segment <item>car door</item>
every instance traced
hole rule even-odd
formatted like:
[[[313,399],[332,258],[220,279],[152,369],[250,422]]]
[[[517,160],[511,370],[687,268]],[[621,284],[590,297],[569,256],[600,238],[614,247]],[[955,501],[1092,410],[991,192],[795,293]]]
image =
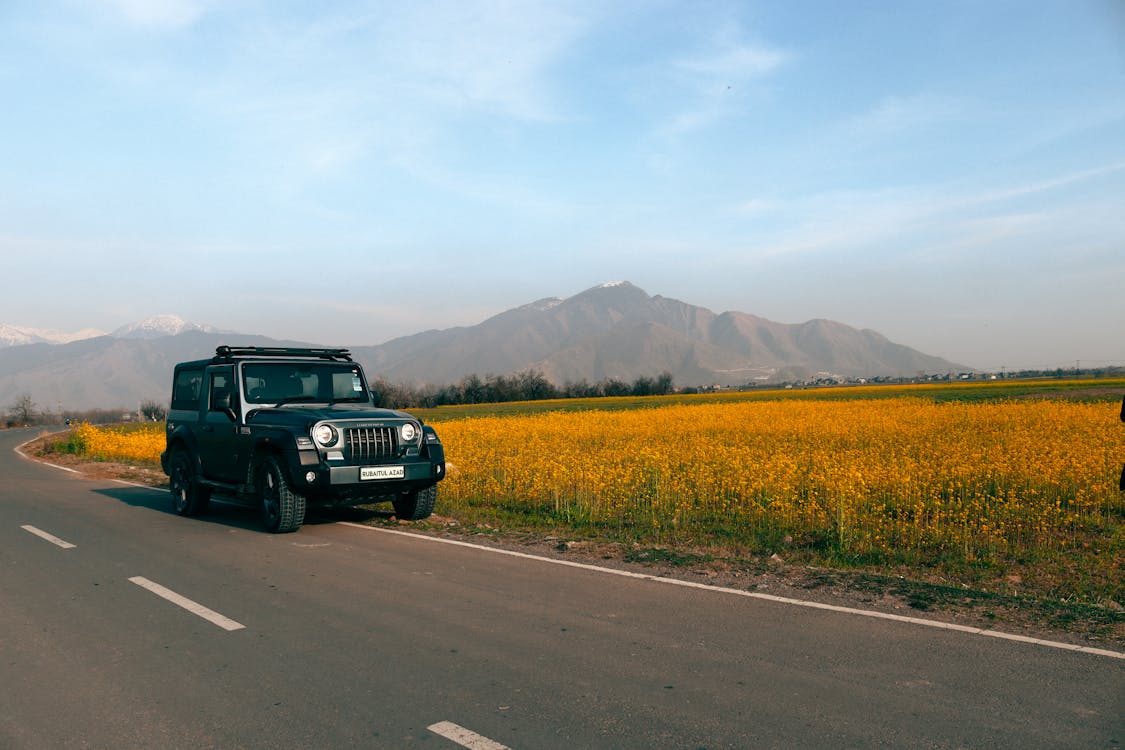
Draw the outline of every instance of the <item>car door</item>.
[[[242,480],[242,459],[243,442],[241,434],[242,418],[233,365],[209,368],[206,386],[208,390],[206,411],[204,417],[200,442],[200,453],[204,475],[212,479],[228,482],[238,482]]]

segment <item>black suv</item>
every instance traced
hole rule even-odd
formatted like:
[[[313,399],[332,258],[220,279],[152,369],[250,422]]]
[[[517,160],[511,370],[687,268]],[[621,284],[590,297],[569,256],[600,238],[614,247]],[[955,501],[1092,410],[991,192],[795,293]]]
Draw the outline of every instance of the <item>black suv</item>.
[[[445,475],[444,450],[434,430],[406,413],[378,408],[360,367],[345,349],[310,349],[218,346],[214,358],[176,364],[162,467],[169,477],[175,512],[189,517],[207,511],[212,491],[260,507],[265,526],[271,532],[293,532],[303,524],[307,504],[331,506],[391,501],[399,519],[419,520],[432,514],[439,482]]]

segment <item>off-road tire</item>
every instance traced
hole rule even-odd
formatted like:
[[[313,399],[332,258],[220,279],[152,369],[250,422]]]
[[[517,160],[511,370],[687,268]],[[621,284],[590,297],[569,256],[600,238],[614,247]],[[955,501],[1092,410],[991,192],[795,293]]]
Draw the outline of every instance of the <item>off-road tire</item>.
[[[173,512],[182,516],[196,516],[206,512],[210,505],[211,489],[200,484],[196,476],[195,462],[191,454],[182,447],[173,450],[169,463],[170,492],[172,499]]]
[[[272,533],[286,533],[296,531],[303,523],[306,510],[306,498],[302,495],[292,491],[281,465],[275,458],[270,457],[263,463],[259,476],[259,495],[262,520],[266,530]]]
[[[425,519],[431,515],[435,505],[437,494],[437,485],[432,485],[424,489],[396,495],[392,501],[396,517],[401,520],[407,520],[412,521]]]

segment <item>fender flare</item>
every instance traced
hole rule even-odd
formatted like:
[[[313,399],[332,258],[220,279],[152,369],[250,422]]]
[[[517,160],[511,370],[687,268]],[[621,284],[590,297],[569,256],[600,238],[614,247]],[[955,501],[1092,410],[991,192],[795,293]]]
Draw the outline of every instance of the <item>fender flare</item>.
[[[198,448],[198,441],[193,431],[184,425],[178,425],[167,437],[167,448],[163,457],[164,467],[167,471],[167,461],[170,461],[171,455],[174,450],[181,449],[187,452],[193,463],[197,476],[202,476],[202,466]]]

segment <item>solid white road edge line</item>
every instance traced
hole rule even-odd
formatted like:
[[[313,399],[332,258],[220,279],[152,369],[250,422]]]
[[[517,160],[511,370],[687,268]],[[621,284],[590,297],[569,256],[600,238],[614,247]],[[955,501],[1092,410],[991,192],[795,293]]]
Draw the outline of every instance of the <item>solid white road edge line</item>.
[[[228,631],[243,629],[245,626],[210,609],[176,593],[143,577],[135,576],[127,580],[159,596]]]
[[[71,549],[76,548],[76,545],[63,540],[55,536],[30,525],[23,525],[21,528],[43,539],[64,549]]]
[[[348,522],[338,524],[366,530],[411,537],[423,540],[461,546],[478,550],[620,576],[764,600],[790,605],[913,624],[938,629],[948,630],[1059,649],[1125,660],[1125,653],[1121,652],[1042,639],[994,630],[978,628],[913,617],[820,603],[670,578],[659,577],[588,564],[562,560],[454,540]],[[163,493],[168,491],[122,480],[113,480],[119,483]],[[73,473],[79,473],[72,469],[51,464],[46,465]],[[23,457],[33,461],[18,449],[15,450]]]
[[[503,745],[449,721],[443,721],[427,726],[428,730],[471,750],[512,750],[507,746]]]
[[[349,522],[338,522],[339,524],[362,529],[475,549],[494,553],[619,576],[696,589],[769,601],[789,605],[906,623],[927,627],[1038,645],[1053,648],[1125,660],[1125,653],[1121,652],[1041,639],[1015,634],[907,616],[795,599],[762,593],[656,576],[577,562],[557,559],[515,551],[496,548],[455,540]]]
[[[71,473],[79,474],[80,472],[70,468],[35,459],[24,453],[22,449],[40,437],[36,437],[21,444],[14,448],[14,452],[22,458],[26,460]]]

